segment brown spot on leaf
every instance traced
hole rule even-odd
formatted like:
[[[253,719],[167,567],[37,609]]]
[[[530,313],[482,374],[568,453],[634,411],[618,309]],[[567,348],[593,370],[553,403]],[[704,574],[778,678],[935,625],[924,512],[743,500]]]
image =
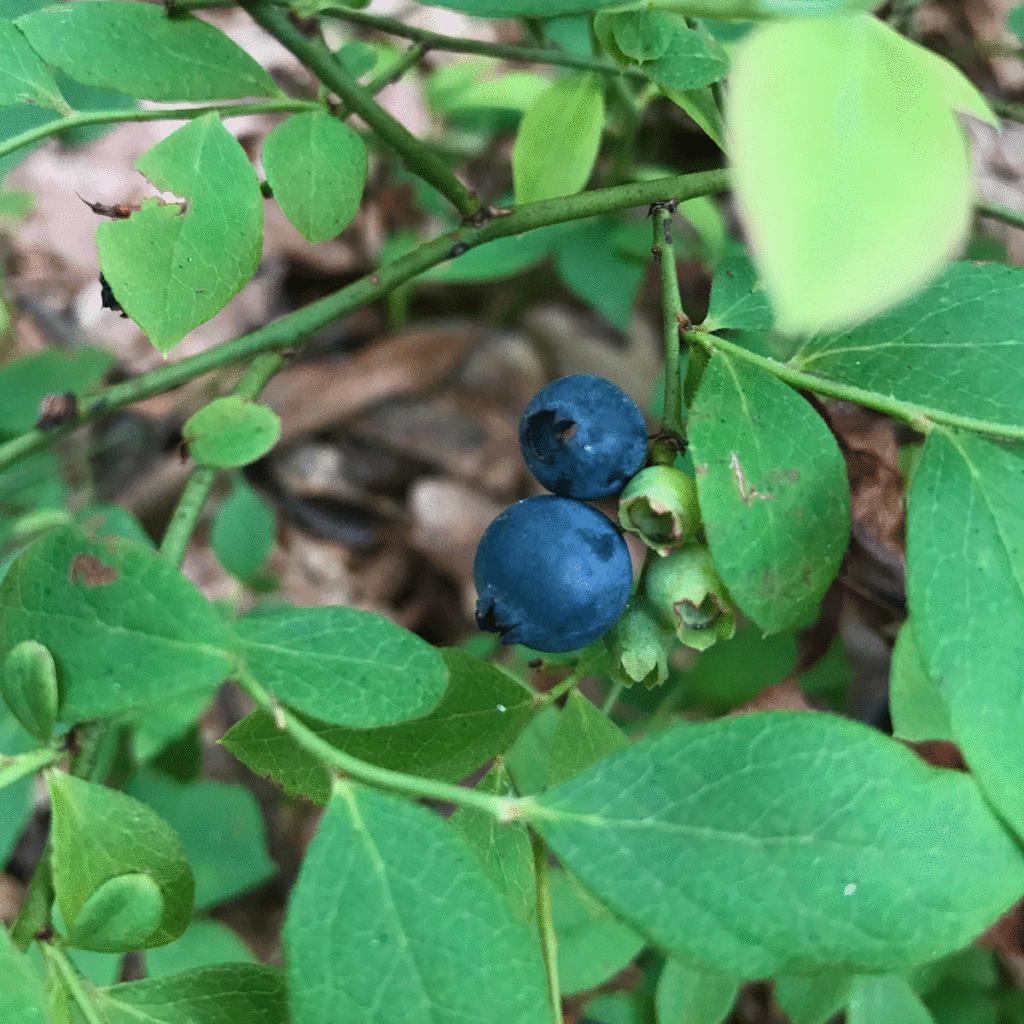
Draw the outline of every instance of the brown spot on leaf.
[[[78,553],[71,559],[69,575],[69,582],[74,583],[82,582],[86,587],[109,585],[118,579],[120,574],[118,570],[105,564],[95,556],[89,553]]]

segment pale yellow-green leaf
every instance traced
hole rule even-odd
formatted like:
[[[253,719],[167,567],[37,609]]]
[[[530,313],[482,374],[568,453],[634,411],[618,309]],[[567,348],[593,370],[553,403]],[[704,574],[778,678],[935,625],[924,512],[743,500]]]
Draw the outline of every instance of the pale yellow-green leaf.
[[[984,101],[952,67],[871,17],[858,15],[779,22],[756,30],[737,48],[731,70],[727,109],[727,140],[736,197],[759,270],[776,312],[779,329],[789,333],[813,332],[849,326],[895,304],[925,285],[959,249],[966,237],[972,201],[967,144],[953,108],[988,117]]]

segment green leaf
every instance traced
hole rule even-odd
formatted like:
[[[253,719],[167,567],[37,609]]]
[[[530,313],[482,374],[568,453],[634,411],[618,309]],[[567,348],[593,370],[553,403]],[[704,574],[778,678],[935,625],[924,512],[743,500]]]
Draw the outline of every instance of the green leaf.
[[[615,992],[609,995],[603,995],[586,1003],[587,1020],[595,1024],[655,1024],[655,1013],[654,1000],[650,992],[643,988],[627,992]]]
[[[0,433],[11,435],[21,434],[34,428],[40,417],[40,404],[47,395],[72,391],[79,399],[92,391],[103,379],[115,361],[110,353],[98,348],[84,346],[71,352],[48,349],[9,362],[0,368]]]
[[[619,0],[444,0],[444,4],[435,4],[450,10],[460,11],[478,17],[503,18],[536,17],[547,19],[557,16],[595,10],[612,5]]]
[[[754,31],[737,46],[731,61],[726,115],[731,172],[736,198],[766,288],[772,298],[780,329],[788,334],[843,328],[887,308],[925,285],[959,249],[967,234],[973,199],[967,143],[952,107],[991,118],[982,98],[952,67],[867,14],[844,17],[780,21]],[[786,54],[786,74],[779,74],[779,54]]]
[[[34,778],[29,774],[0,789],[0,863],[6,864],[20,836],[32,816],[34,808]],[[0,755],[15,755],[35,749],[36,744],[20,726],[4,706],[0,704]]]
[[[1005,22],[1008,29],[1022,39],[1024,39],[1024,5],[1018,5],[1013,8],[1007,13]]]
[[[717,974],[696,970],[670,957],[666,962],[658,982],[656,997],[659,1024],[719,1024],[726,1019],[737,997],[739,986],[736,980]]]
[[[458,807],[448,820],[478,861],[484,872],[504,898],[517,922],[529,923],[535,914],[536,900],[536,884],[532,844],[525,823],[518,821],[499,824],[492,815],[471,807]],[[505,767],[498,762],[475,788],[479,791],[502,796],[515,796]]]
[[[722,715],[747,702],[764,689],[779,682],[793,670],[796,657],[796,641],[791,633],[765,637],[757,627],[748,624],[728,640],[721,640],[701,654],[684,677],[685,683],[677,708],[696,709],[711,715]]]
[[[927,675],[937,681],[954,739],[987,796],[1018,835],[1024,834],[1024,769],[1016,752],[1024,721],[1024,708],[1015,696],[1024,677],[1024,650],[1019,641],[1024,632],[1024,547],[1019,519],[1024,502],[1024,452],[969,434],[931,432],[913,479],[908,505],[907,542],[907,593],[914,635]]]
[[[683,109],[720,149],[726,151],[725,130],[720,110],[710,86],[699,87],[694,89],[678,90],[662,86],[663,93],[673,102]]]
[[[233,930],[219,921],[210,919],[195,919],[177,940],[165,946],[146,951],[145,962],[149,977],[156,977],[216,964],[255,961],[253,954]]]
[[[768,298],[758,278],[753,264],[745,257],[730,257],[722,260],[716,269],[712,285],[708,314],[702,326],[703,330],[711,332],[723,329],[758,330],[770,330],[775,324]]]
[[[331,795],[331,775],[319,760],[297,744],[290,734],[280,728],[268,712],[256,709],[229,729],[219,741],[225,748],[257,775],[270,777],[291,797],[301,796],[325,807]]]
[[[855,722],[825,713],[768,712],[676,727],[651,735],[603,760],[582,776],[523,804],[523,812],[563,863],[604,903],[687,964],[744,978],[760,978],[788,971],[806,973],[840,964],[866,973],[906,968],[960,948],[990,924],[1024,892],[1024,857],[992,814],[970,776],[929,767],[899,743]]]
[[[563,869],[551,869],[549,873],[553,920],[557,937],[559,982],[563,993],[575,993],[600,985],[629,964],[646,944],[645,938],[628,925],[618,920],[573,880]]]
[[[6,929],[0,926],[0,976],[3,980],[0,990],[0,1020],[16,1022],[20,1024],[51,1024],[46,1008],[46,999],[41,979],[32,967],[27,957],[17,950],[9,939]]]
[[[627,745],[628,740],[619,728],[591,702],[574,689],[569,694],[555,729],[548,769],[548,786],[556,786],[574,777],[607,755]]]
[[[663,56],[673,42],[680,25],[685,29],[685,24],[679,16],[667,11],[649,7],[641,7],[607,15],[614,42],[622,54],[636,62],[653,61]]]
[[[649,61],[641,65],[641,70],[654,82],[665,89],[680,92],[697,89],[719,80],[726,72],[728,61],[723,50],[712,39],[682,25],[677,25],[666,50],[658,59]]]
[[[848,690],[854,676],[850,663],[849,655],[841,637],[836,636],[825,655],[799,675],[799,683],[803,692],[811,697],[815,697],[826,705],[845,714],[848,706]]]
[[[21,189],[0,191],[0,221],[12,221],[16,222],[23,221],[32,211],[35,205],[35,198],[31,192]]]
[[[281,428],[280,419],[271,409],[235,395],[214,399],[188,419],[181,431],[189,447],[189,454],[198,464],[220,468],[240,467],[255,461],[268,453],[280,437]]]
[[[307,723],[321,738],[349,754],[393,770],[454,782],[465,778],[491,758],[506,751],[540,707],[534,694],[505,673],[457,649],[438,650],[425,644],[432,671],[435,654],[444,657],[440,668],[447,671],[447,689],[434,710],[427,716],[376,728],[339,728],[319,721]],[[271,774],[289,793],[305,795],[319,803],[327,802],[324,790],[327,782],[318,764],[273,723],[269,715],[256,711],[228,731],[222,743],[257,774]],[[381,669],[379,677],[388,679],[387,691],[373,683],[374,700],[385,699],[397,680],[396,670]],[[369,637],[367,630],[354,629],[357,635]],[[384,623],[366,613],[356,613]]]
[[[518,273],[539,263],[551,250],[566,231],[566,225],[559,224],[536,229],[471,248],[466,253],[450,259],[418,277],[422,281],[440,281],[452,283],[472,283],[502,278]]]
[[[523,116],[512,153],[512,170],[517,204],[540,201],[577,193],[586,185],[597,158],[605,117],[603,97],[604,81],[598,74],[589,72],[569,75],[553,85],[540,95]]]
[[[135,872],[112,877],[101,883],[82,906],[67,936],[70,946],[105,952],[125,952],[143,947],[160,924],[163,917],[163,897],[160,887],[147,873]]]
[[[211,529],[210,544],[219,561],[230,572],[243,579],[251,577],[262,565],[271,551],[276,535],[276,523],[274,513],[260,495],[242,480],[236,480],[231,493],[218,510]]]
[[[64,113],[67,106],[51,73],[17,26],[8,20],[2,19],[0,23],[0,106],[24,104],[40,104]]]
[[[688,432],[706,533],[718,572],[739,607],[768,634],[801,625],[813,614],[838,569],[849,540],[849,496],[845,464],[833,435],[815,410],[793,390],[765,372],[743,365],[717,351],[711,358],[691,410]]]
[[[550,704],[543,707],[520,734],[503,759],[517,791],[522,794],[539,792],[546,789],[550,759],[561,712],[557,706]]]
[[[327,606],[310,608],[284,607],[252,613],[234,623],[240,642],[238,651],[250,675],[282,701],[298,710],[331,723],[363,729],[400,722],[425,714],[436,706],[448,683],[448,671],[439,650],[378,614],[347,607]]]
[[[262,250],[263,202],[256,173],[244,150],[213,112],[194,119],[152,148],[135,165],[157,188],[185,197],[188,209],[150,199],[128,219],[103,221],[96,231],[101,270],[124,309],[165,355],[193,328],[210,319],[239,291],[256,270]],[[103,5],[104,0],[97,0],[87,6]],[[140,11],[157,9],[139,4]]]
[[[350,75],[357,79],[373,69],[377,62],[378,56],[377,48],[369,43],[357,40],[352,40],[342,45],[336,52],[335,56]]]
[[[57,719],[58,705],[58,688],[55,664],[49,651],[42,645],[32,640],[26,640],[16,645],[8,654],[3,663],[0,690],[8,707],[30,734],[45,744],[49,740]]]
[[[848,1024],[934,1024],[933,1018],[905,979],[895,974],[879,976],[859,976],[853,983],[848,1000],[846,1018]]]
[[[90,542],[74,529],[54,529],[26,547],[9,569],[0,589],[0,657],[24,640],[35,639],[52,653],[62,688],[61,721],[70,722],[116,714],[207,686],[211,693],[231,672],[231,636],[214,610],[177,568],[149,547],[115,537]]]
[[[96,504],[83,506],[74,515],[75,521],[90,539],[113,536],[120,537],[152,547],[152,540],[132,513],[122,507],[111,505]]]
[[[151,808],[176,831],[195,878],[194,909],[201,910],[234,897],[265,881],[277,871],[267,852],[265,828],[259,807],[253,794],[243,786],[206,780],[183,785],[155,771],[142,769],[134,778],[129,788],[130,794]]]
[[[209,687],[201,690],[191,690],[136,708],[129,717],[132,724],[132,748],[137,763],[145,763],[156,757],[172,742],[178,739],[198,722],[215,695]]]
[[[333,238],[351,222],[360,204],[366,179],[368,158],[365,144],[352,128],[323,110],[293,114],[274,128],[264,140],[262,152],[263,167],[276,199],[288,219],[307,240],[314,243]]]
[[[280,95],[280,90],[256,61],[215,26],[188,15],[169,17],[161,7],[108,0],[98,0],[88,4],[61,4],[22,16],[16,23],[42,58],[78,81],[144,99],[159,101],[197,101]]]
[[[825,1024],[845,1006],[853,979],[848,973],[837,970],[807,976],[797,975],[783,975],[775,979],[774,997],[792,1024]]]
[[[98,993],[98,1002],[104,1020],[111,1024],[214,1024],[243,1020],[248,1024],[288,1024],[289,1017],[284,977],[280,969],[259,964],[223,964],[203,967],[172,975],[117,985]]]
[[[724,216],[722,211],[711,196],[698,196],[680,203],[678,212],[696,235],[698,244],[694,247],[696,255],[702,264],[710,270],[716,268],[725,251],[728,237]],[[677,255],[681,250],[677,241],[676,246]]]
[[[924,1003],[936,1024],[960,1024],[969,1020],[973,1024],[1006,1024],[1019,1018],[1007,1014],[1004,992],[994,961],[993,950],[975,947],[964,950],[946,959],[937,965],[938,981],[923,987],[914,975],[907,979]]]
[[[426,84],[427,99],[433,109],[443,115],[450,116],[468,111],[486,109],[525,111],[551,84],[551,79],[534,73],[524,72],[508,72],[502,62],[488,57],[467,57],[435,69],[431,74]]]
[[[938,687],[925,669],[908,619],[900,628],[892,653],[890,668],[890,711],[894,736],[911,741],[940,740],[952,740],[949,719]]]
[[[157,926],[146,936],[136,936],[135,949],[170,943],[184,931],[191,917],[194,887],[192,874],[174,830],[141,802],[125,794],[57,772],[47,774],[52,805],[53,875],[56,898],[71,936],[75,936],[80,917],[95,892],[112,879],[126,874],[145,873],[158,887],[163,903]],[[87,948],[96,948],[85,934],[80,941]]]
[[[603,316],[620,331],[628,332],[631,322],[633,305],[647,269],[645,265],[624,255],[614,247],[614,241],[622,226],[621,222],[611,218],[600,218],[585,224],[564,238],[558,248],[556,267],[562,279],[577,296]]]
[[[545,975],[536,933],[514,919],[509,908],[458,835],[432,811],[390,795],[347,786],[330,803],[307,854],[292,894],[284,934],[294,1024],[371,1024],[400,1020],[407,1024],[452,1024],[471,1020],[502,1021],[511,1024],[543,1024],[549,1020]]]
[[[993,264],[979,265],[961,261],[952,265],[922,293],[888,313],[849,331],[811,338],[791,360],[792,366],[816,375],[921,406],[922,415],[938,412],[977,419],[997,432],[1000,425],[1018,433],[1024,424],[1024,339],[1018,331],[1019,313],[1024,297],[1024,269]]]

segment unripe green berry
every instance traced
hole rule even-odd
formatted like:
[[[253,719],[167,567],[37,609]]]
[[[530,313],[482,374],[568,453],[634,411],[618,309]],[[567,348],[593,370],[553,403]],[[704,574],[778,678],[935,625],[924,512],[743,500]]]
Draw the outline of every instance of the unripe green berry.
[[[649,688],[662,684],[668,677],[668,655],[675,644],[671,629],[659,619],[645,597],[635,595],[630,598],[620,619],[606,636],[605,641],[613,660],[612,677],[628,686],[640,680]]]
[[[677,550],[694,537],[701,524],[700,510],[696,487],[692,478],[682,471],[668,466],[649,466],[633,477],[620,496],[619,519],[622,528],[639,535],[646,545],[664,556]]]
[[[730,639],[735,633],[735,610],[727,591],[715,569],[708,548],[702,544],[691,543],[664,558],[655,559],[648,568],[645,583],[646,593],[653,607],[664,622],[672,627],[681,644],[700,650],[706,650],[719,639]]]

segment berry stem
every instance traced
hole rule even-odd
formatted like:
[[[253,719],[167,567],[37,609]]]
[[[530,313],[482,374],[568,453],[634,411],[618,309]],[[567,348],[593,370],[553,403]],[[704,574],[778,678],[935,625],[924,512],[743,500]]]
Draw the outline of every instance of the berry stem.
[[[607,694],[604,701],[601,706],[602,713],[609,716],[626,685],[621,680],[615,682]]]
[[[671,236],[671,217],[677,203],[657,203],[652,206],[653,222],[653,237],[652,254],[660,270],[662,290],[663,322],[665,353],[665,391],[662,423],[665,428],[681,437],[683,436],[682,410],[682,395],[680,373],[680,324],[685,321],[679,292],[675,254]]]

